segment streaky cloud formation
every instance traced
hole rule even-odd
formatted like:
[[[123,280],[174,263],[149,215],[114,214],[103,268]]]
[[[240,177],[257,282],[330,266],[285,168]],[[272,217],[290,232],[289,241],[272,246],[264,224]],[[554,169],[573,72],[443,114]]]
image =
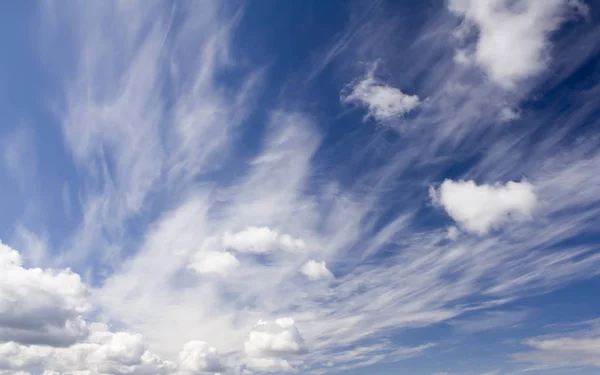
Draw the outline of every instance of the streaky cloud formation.
[[[3,84],[3,167],[0,171],[0,238],[0,375],[259,375],[264,373],[339,374],[512,374],[527,371],[589,375],[597,372],[599,251],[600,197],[599,81],[600,13],[594,1],[489,0],[332,2],[142,1],[80,1],[1,5],[7,52],[0,73]]]
[[[562,367],[571,368],[581,366],[585,366],[600,367],[598,356],[600,352],[600,343],[598,325],[598,321],[584,322],[585,330],[570,332],[566,336],[557,335],[542,337],[531,338],[524,341],[524,344],[531,350],[513,354],[514,358],[526,362],[533,363],[535,368],[545,368]]]

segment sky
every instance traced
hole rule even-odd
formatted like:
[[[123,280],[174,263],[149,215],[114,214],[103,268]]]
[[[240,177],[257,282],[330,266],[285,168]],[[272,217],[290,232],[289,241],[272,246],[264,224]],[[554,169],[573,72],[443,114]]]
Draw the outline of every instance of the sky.
[[[0,375],[253,375],[270,374],[395,375],[594,375],[600,372],[600,4],[593,0],[319,0],[45,1],[0,1],[0,208]]]

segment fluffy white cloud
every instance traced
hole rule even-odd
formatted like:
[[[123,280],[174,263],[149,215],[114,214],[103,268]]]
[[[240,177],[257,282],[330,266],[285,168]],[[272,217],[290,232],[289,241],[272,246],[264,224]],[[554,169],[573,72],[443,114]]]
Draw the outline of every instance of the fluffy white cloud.
[[[213,373],[223,371],[223,368],[218,351],[205,342],[201,341],[192,341],[185,344],[179,355],[179,370],[185,374],[194,375],[205,373]]]
[[[68,269],[64,270],[44,269],[36,268],[32,269],[24,268],[19,253],[0,242],[0,342],[12,341],[24,344],[39,344],[55,346],[68,346],[85,337],[89,331],[81,315],[90,309],[87,299],[87,288],[81,281],[80,276]]]
[[[363,106],[368,107],[368,112],[365,118],[373,118],[378,121],[385,121],[402,116],[417,107],[420,103],[418,96],[405,94],[397,88],[385,84],[379,81],[375,76],[376,65],[374,65],[363,79],[349,87],[349,93],[343,94],[341,100],[346,103],[352,103]]]
[[[445,180],[437,189],[430,187],[430,194],[434,203],[440,204],[453,219],[462,227],[468,231],[480,234],[485,234],[510,220],[522,220],[530,218],[537,203],[537,198],[532,185],[526,182],[509,182],[505,184],[485,185],[478,185],[473,181],[459,181]]]
[[[163,361],[156,355],[148,351],[141,335],[124,332],[110,332],[105,325],[96,323],[91,325],[91,332],[88,338],[69,347],[58,348],[34,345],[21,345],[13,342],[0,345],[0,368],[19,370],[32,366],[39,366],[45,370],[45,374],[79,374],[83,373],[93,375],[109,374],[114,375],[140,375],[173,374],[177,369],[177,365],[168,361]]]
[[[451,0],[447,3],[450,10],[465,20],[457,32],[458,37],[470,37],[471,28],[475,28],[478,33],[476,44],[467,51],[459,50],[455,56],[455,60],[462,63],[473,61],[479,65],[489,76],[494,81],[502,86],[511,87],[519,81],[539,73],[546,67],[548,60],[548,37],[551,32],[557,30],[564,18],[565,13],[569,6],[573,6],[578,12],[586,7],[578,1],[560,0],[519,0],[515,1],[499,0]]]
[[[322,279],[333,279],[334,277],[333,273],[327,268],[325,260],[320,262],[314,260],[310,260],[306,263],[305,263],[301,269],[301,273],[307,277],[310,280],[314,281]]]
[[[224,251],[214,251],[208,250],[198,252],[193,255],[192,263],[188,267],[201,274],[209,274],[213,273],[221,276],[225,276],[238,267],[240,263],[238,259],[231,253]]]
[[[302,239],[292,237],[286,234],[280,234],[279,232],[268,227],[248,227],[245,229],[235,233],[226,232],[223,236],[223,246],[227,248],[242,252],[257,253],[264,253],[272,251],[276,249],[281,249],[289,251],[295,251],[304,249],[306,245]]]
[[[247,366],[260,371],[267,371],[271,372],[282,371],[292,371],[293,369],[284,357],[287,356],[300,354],[306,352],[304,341],[297,328],[295,322],[292,318],[281,318],[271,322],[263,321],[259,321],[250,333],[248,339],[244,345],[244,352],[248,357]]]

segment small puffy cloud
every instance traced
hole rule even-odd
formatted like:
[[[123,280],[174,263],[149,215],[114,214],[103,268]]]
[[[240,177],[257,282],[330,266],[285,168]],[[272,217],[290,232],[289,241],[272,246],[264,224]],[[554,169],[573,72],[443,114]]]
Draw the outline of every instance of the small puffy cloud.
[[[507,107],[503,107],[499,112],[497,117],[498,121],[503,122],[508,122],[519,119],[520,118],[520,114],[517,110]]]
[[[223,236],[223,244],[225,248],[232,249],[240,252],[259,253],[266,253],[278,249],[282,249],[288,251],[297,251],[305,248],[305,244],[303,240],[292,237],[286,234],[280,234],[279,232],[268,227],[249,227],[241,231],[234,233],[227,232]]]
[[[446,234],[448,239],[454,241],[460,236],[460,231],[457,227],[453,226],[452,226],[448,228],[447,227],[447,232]]]
[[[526,182],[509,182],[505,184],[485,185],[478,185],[473,181],[459,181],[445,180],[437,189],[430,187],[430,195],[434,203],[441,205],[445,210],[464,230],[480,234],[485,234],[511,220],[523,220],[531,218],[534,209],[537,203],[537,198],[533,186]]]
[[[341,101],[344,103],[351,103],[366,107],[369,111],[364,119],[373,118],[377,121],[385,121],[402,116],[417,107],[420,103],[418,96],[405,94],[397,88],[385,84],[379,81],[375,76],[376,65],[373,65],[365,77],[347,88],[348,92],[342,94]]]
[[[90,306],[87,300],[88,291],[78,275],[68,269],[64,270],[45,269],[35,268],[31,269],[22,267],[22,259],[18,252],[0,242],[0,342],[12,341],[22,344],[36,344],[54,346],[68,346],[84,338],[88,333],[88,328],[83,320],[81,315],[89,310]]]
[[[234,254],[224,251],[213,251],[210,250],[206,251],[201,251],[194,254],[191,264],[188,267],[201,274],[216,274],[221,276],[225,276],[238,267],[240,263]]]
[[[450,11],[464,18],[464,22],[457,31],[457,36],[464,39],[469,38],[471,29],[475,29],[477,33],[476,41],[469,51],[461,50],[456,52],[455,61],[462,63],[475,62],[498,84],[505,87],[511,87],[519,81],[533,76],[541,72],[548,65],[549,34],[558,29],[570,7],[581,13],[586,9],[585,5],[578,1],[566,0],[546,0],[542,1],[528,0],[507,1],[503,0],[451,0],[447,2]]]
[[[223,366],[221,362],[219,354],[216,349],[205,342],[201,341],[192,341],[185,344],[179,355],[179,370],[187,375],[196,375],[206,373],[214,373],[223,371]]]
[[[310,260],[306,263],[305,263],[301,269],[301,273],[309,279],[309,280],[314,281],[324,279],[330,280],[334,278],[334,276],[331,271],[327,268],[325,260],[320,262],[314,260]]]
[[[281,318],[271,322],[261,321],[252,329],[247,340],[244,345],[244,351],[248,358],[247,363],[248,367],[260,371],[266,371],[271,372],[284,371],[288,372],[295,371],[285,358],[287,356],[301,354],[306,352],[304,341],[292,318]]]

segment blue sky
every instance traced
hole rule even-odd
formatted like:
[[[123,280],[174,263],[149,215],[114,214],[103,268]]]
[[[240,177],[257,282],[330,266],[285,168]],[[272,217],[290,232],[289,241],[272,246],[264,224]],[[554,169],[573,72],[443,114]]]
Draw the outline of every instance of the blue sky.
[[[600,102],[600,8],[592,0],[278,1],[130,1],[29,1],[0,3],[0,41],[4,51],[0,72],[0,146],[0,375],[142,375],[259,374],[420,375],[597,374],[600,370],[600,253],[598,249],[600,216]]]

